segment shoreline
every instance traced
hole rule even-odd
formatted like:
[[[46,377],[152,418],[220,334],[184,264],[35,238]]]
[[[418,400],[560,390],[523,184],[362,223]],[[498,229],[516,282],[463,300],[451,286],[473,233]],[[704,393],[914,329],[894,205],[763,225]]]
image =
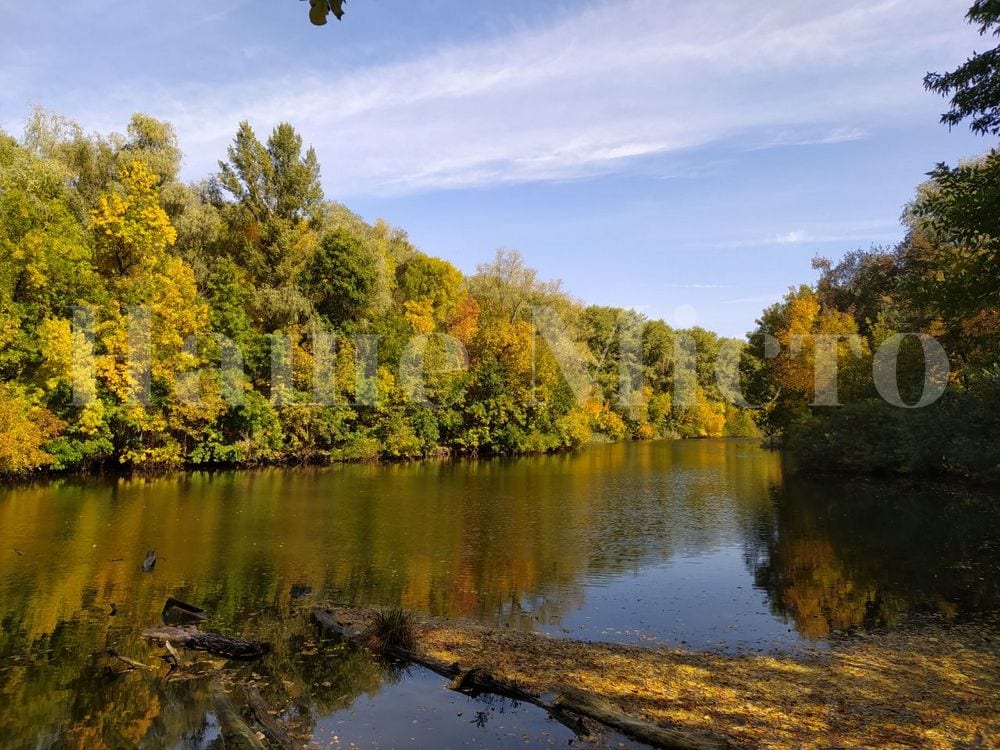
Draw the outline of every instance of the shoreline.
[[[0,474],[0,486],[19,486],[59,479],[116,479],[121,478],[152,479],[199,473],[251,472],[273,469],[300,469],[358,465],[387,466],[436,463],[440,464],[473,461],[499,461],[552,456],[568,456],[596,446],[642,444],[662,442],[735,441],[760,441],[753,437],[669,437],[612,441],[595,441],[578,446],[544,451],[527,451],[515,453],[439,453],[416,457],[382,457],[370,459],[356,459],[306,456],[279,460],[223,463],[187,464],[172,466],[138,468],[100,463],[92,467],[61,470],[41,469],[26,474]]]
[[[806,748],[934,747],[980,746],[991,737],[1000,737],[1000,640],[977,624],[923,625],[891,632],[832,641],[828,649],[786,655],[724,654],[657,646],[644,646],[582,641],[484,626],[480,624],[413,615],[418,652],[425,657],[469,669],[480,668],[499,679],[539,694],[551,694],[569,685],[609,699],[631,717],[666,728],[719,735],[739,747]],[[336,618],[361,630],[372,620],[374,609],[329,606]]]
[[[546,451],[532,451],[513,453],[441,453],[417,457],[360,459],[304,457],[265,461],[224,463],[186,464],[169,467],[151,467],[139,468],[102,464],[91,467],[62,470],[41,469],[22,474],[0,474],[0,487],[13,488],[60,480],[157,479],[199,474],[250,472],[280,469],[321,469],[343,466],[394,466],[420,464],[443,464],[482,461],[513,461],[521,459],[572,455],[598,446],[644,444],[666,442],[734,441],[753,442],[764,450],[776,452],[787,458],[789,476],[811,479],[854,479],[874,482],[929,483],[966,487],[984,490],[1000,488],[1000,479],[972,477],[958,473],[859,473],[835,468],[823,469],[795,469],[795,455],[753,437],[669,437],[612,441],[595,441],[579,446]]]

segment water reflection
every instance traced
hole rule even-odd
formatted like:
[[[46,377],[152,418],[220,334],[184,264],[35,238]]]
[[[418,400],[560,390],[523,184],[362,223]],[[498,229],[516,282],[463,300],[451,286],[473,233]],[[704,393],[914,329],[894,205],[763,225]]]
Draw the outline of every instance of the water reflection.
[[[8,488],[0,494],[0,747],[211,746],[218,734],[207,682],[163,683],[146,672],[110,678],[102,653],[108,646],[139,660],[154,659],[137,634],[157,622],[166,597],[175,596],[208,609],[215,631],[272,641],[276,652],[244,675],[304,733],[334,730],[361,695],[389,714],[408,683],[387,691],[394,678],[360,655],[317,643],[303,613],[318,599],[404,606],[438,615],[598,639],[666,641],[704,648],[786,648],[858,625],[893,626],[913,611],[968,618],[998,609],[1000,547],[995,495],[965,488],[885,482],[811,482],[783,477],[780,457],[745,441],[689,441],[600,446],[572,455],[522,459],[187,475],[153,480],[67,480]],[[138,571],[147,549],[155,547],[159,561],[152,575]]]
[[[769,593],[774,611],[793,620],[799,632],[813,639],[857,627],[893,627],[909,615],[924,614],[967,619],[1000,609],[1000,522],[996,495],[955,484],[868,480],[818,481],[796,478],[774,489],[773,515],[750,543],[748,559],[757,583]]]

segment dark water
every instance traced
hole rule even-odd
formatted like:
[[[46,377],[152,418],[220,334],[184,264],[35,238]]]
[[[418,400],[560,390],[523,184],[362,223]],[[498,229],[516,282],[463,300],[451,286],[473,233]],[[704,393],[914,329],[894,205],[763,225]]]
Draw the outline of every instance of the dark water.
[[[143,628],[156,624],[166,596],[198,603],[211,613],[211,629],[274,642],[275,653],[240,673],[297,729],[311,734],[318,746],[412,747],[562,745],[572,736],[530,707],[469,699],[443,690],[439,679],[423,673],[400,675],[339,644],[318,642],[306,619],[312,601],[399,606],[440,615],[588,639],[679,644],[701,649],[768,651],[820,645],[833,632],[865,627],[894,628],[917,615],[971,620],[1000,610],[1000,499],[989,491],[945,484],[784,478],[780,457],[745,441],[688,441],[596,446],[573,455],[489,461],[200,474],[153,480],[60,481],[0,491],[0,747],[211,747],[219,744],[210,677],[174,682],[141,671],[112,679],[100,654],[108,647],[151,664],[158,656],[137,638]],[[155,548],[160,561],[150,576],[137,570],[148,548]]]

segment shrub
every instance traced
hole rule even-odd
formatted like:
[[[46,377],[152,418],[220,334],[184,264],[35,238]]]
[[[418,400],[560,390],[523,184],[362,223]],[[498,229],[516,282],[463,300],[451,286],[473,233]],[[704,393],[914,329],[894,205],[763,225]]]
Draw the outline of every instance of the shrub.
[[[377,612],[372,621],[363,634],[364,642],[373,652],[382,656],[390,655],[393,650],[413,650],[416,645],[416,637],[415,628],[412,616],[400,608],[391,609]]]

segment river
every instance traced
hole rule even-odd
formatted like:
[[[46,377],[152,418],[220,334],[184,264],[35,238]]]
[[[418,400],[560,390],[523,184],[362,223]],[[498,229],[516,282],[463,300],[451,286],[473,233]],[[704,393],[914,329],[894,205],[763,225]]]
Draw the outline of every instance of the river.
[[[892,629],[920,617],[970,620],[1000,610],[1000,501],[994,491],[953,484],[892,480],[804,479],[787,475],[780,455],[737,439],[596,445],[572,454],[521,458],[180,474],[163,478],[58,479],[0,489],[0,748],[119,747],[209,748],[218,745],[218,727],[205,680],[163,681],[161,672],[110,676],[103,653],[108,647],[151,664],[158,656],[140,641],[141,629],[158,624],[164,600],[171,595],[207,609],[211,630],[271,641],[275,653],[246,669],[246,678],[320,746],[513,746],[567,743],[566,729],[527,709],[501,701],[472,700],[443,690],[440,680],[426,673],[387,669],[357,651],[318,642],[306,618],[315,601],[388,606],[568,637],[738,652],[783,652],[822,647],[832,635],[871,628]],[[159,559],[152,574],[138,570],[149,548]]]

